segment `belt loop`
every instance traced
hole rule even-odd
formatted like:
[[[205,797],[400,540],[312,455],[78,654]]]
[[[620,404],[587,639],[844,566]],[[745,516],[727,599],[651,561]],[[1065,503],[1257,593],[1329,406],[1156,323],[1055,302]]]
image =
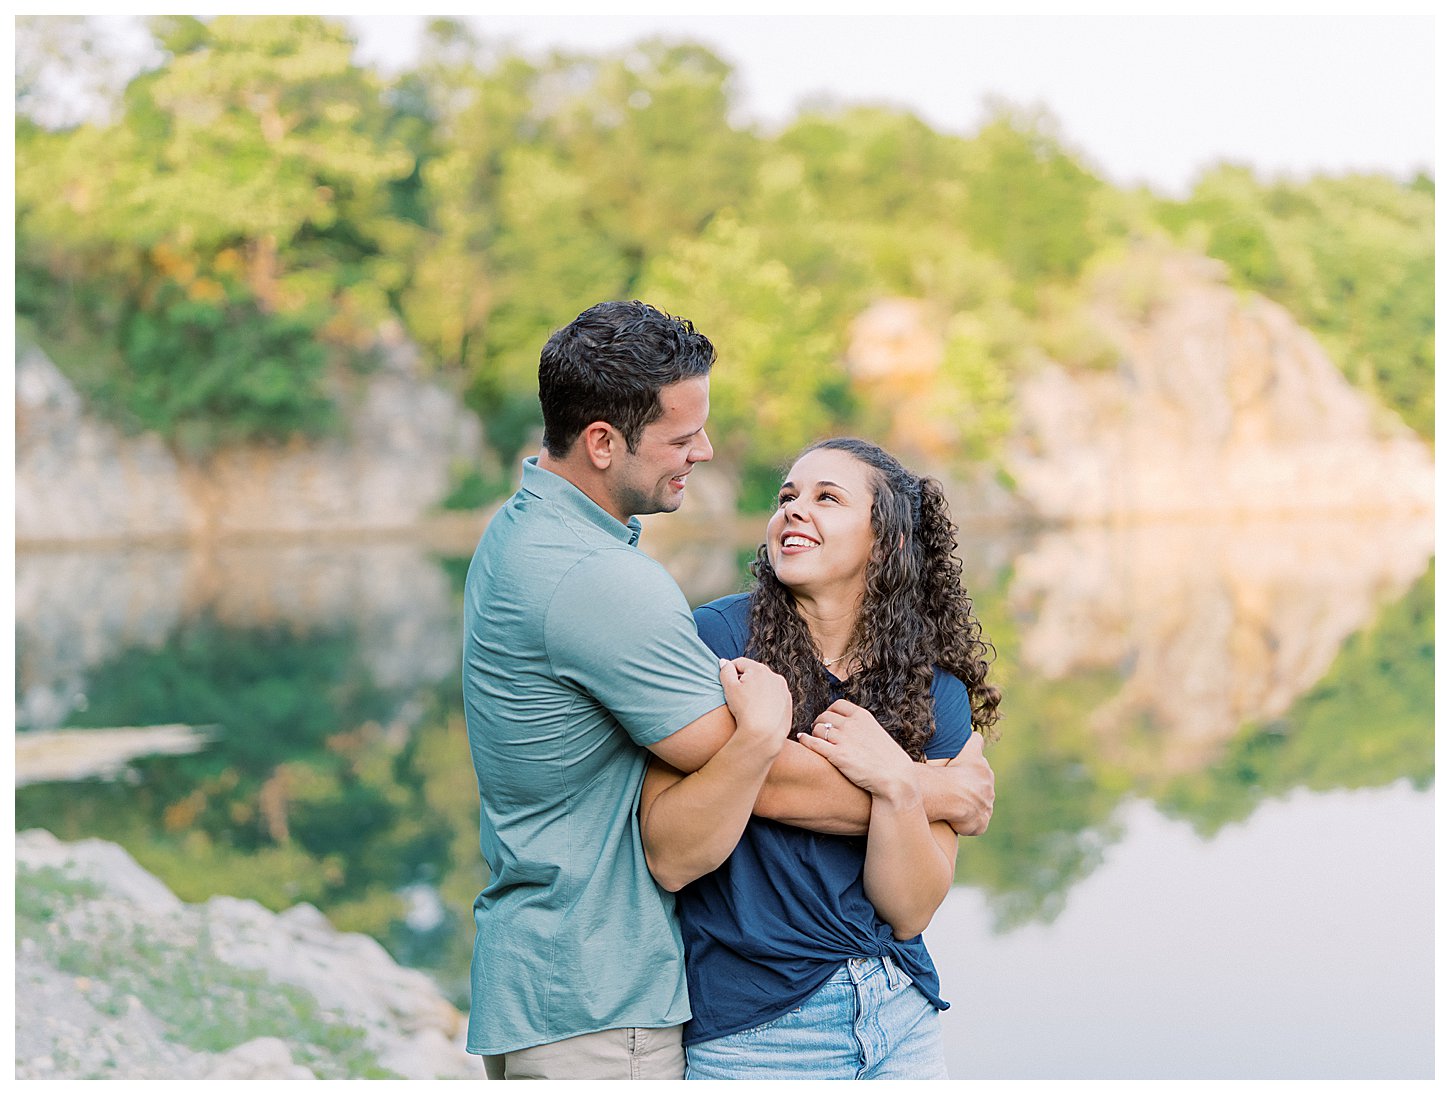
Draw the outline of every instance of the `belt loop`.
[[[900,987],[902,978],[899,970],[889,954],[882,954],[881,960],[886,971],[889,987],[894,990]]]

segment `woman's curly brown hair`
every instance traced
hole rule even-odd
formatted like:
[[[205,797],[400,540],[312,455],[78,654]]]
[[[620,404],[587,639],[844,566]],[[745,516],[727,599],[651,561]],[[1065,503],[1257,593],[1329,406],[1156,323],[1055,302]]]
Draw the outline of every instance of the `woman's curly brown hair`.
[[[874,541],[866,571],[864,596],[848,649],[854,651],[858,668],[844,683],[844,697],[870,711],[913,760],[921,760],[936,727],[930,691],[935,665],[953,674],[968,687],[975,730],[995,741],[1000,691],[985,680],[995,649],[985,640],[962,581],[962,565],[956,557],[956,531],[939,481],[915,476],[879,446],[854,438],[834,438],[811,445],[801,455],[820,449],[840,450],[871,468],[874,491],[871,512]],[[750,570],[757,579],[750,595],[750,639],[745,653],[784,676],[794,698],[792,736],[809,732],[815,717],[829,705],[829,682],[817,648],[789,590],[777,579],[763,543]]]

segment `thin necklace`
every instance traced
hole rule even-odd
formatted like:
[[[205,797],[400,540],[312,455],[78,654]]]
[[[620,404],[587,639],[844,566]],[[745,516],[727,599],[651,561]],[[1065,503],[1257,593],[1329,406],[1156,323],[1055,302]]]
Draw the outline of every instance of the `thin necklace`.
[[[850,652],[849,650],[842,653],[842,654],[830,659],[822,659],[821,663],[824,667],[828,667],[846,658]]]

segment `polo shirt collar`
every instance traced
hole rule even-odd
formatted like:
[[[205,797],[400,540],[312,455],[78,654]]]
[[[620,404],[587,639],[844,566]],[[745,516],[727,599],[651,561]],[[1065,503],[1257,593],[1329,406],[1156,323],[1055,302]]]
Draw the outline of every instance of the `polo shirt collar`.
[[[631,516],[627,523],[622,523],[602,508],[569,480],[538,466],[538,456],[530,456],[523,461],[521,488],[534,496],[549,501],[586,520],[617,539],[632,546],[637,545],[643,527],[637,516]]]

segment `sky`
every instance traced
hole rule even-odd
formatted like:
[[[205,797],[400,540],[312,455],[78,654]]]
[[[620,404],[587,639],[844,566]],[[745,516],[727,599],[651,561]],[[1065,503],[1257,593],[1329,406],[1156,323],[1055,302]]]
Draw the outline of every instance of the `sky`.
[[[1045,106],[1059,124],[1061,137],[1089,166],[1118,185],[1148,184],[1161,193],[1183,195],[1201,169],[1223,159],[1251,164],[1266,176],[1369,170],[1407,177],[1434,164],[1435,25],[1429,5],[1313,6],[1268,0],[1208,7],[1099,3],[1074,7],[1028,1],[1010,6],[957,3],[954,14],[930,13],[909,3],[856,10],[837,4],[808,14],[809,5],[737,6],[734,14],[705,14],[686,4],[613,4],[606,15],[575,5],[539,3],[461,17],[483,37],[507,39],[533,57],[555,47],[602,53],[655,34],[699,40],[731,64],[738,76],[738,118],[768,127],[788,121],[804,98],[822,94],[850,102],[889,103],[909,109],[940,130],[968,134],[980,125],[990,96]],[[412,64],[425,16],[347,15],[359,41],[358,59],[387,70]]]

